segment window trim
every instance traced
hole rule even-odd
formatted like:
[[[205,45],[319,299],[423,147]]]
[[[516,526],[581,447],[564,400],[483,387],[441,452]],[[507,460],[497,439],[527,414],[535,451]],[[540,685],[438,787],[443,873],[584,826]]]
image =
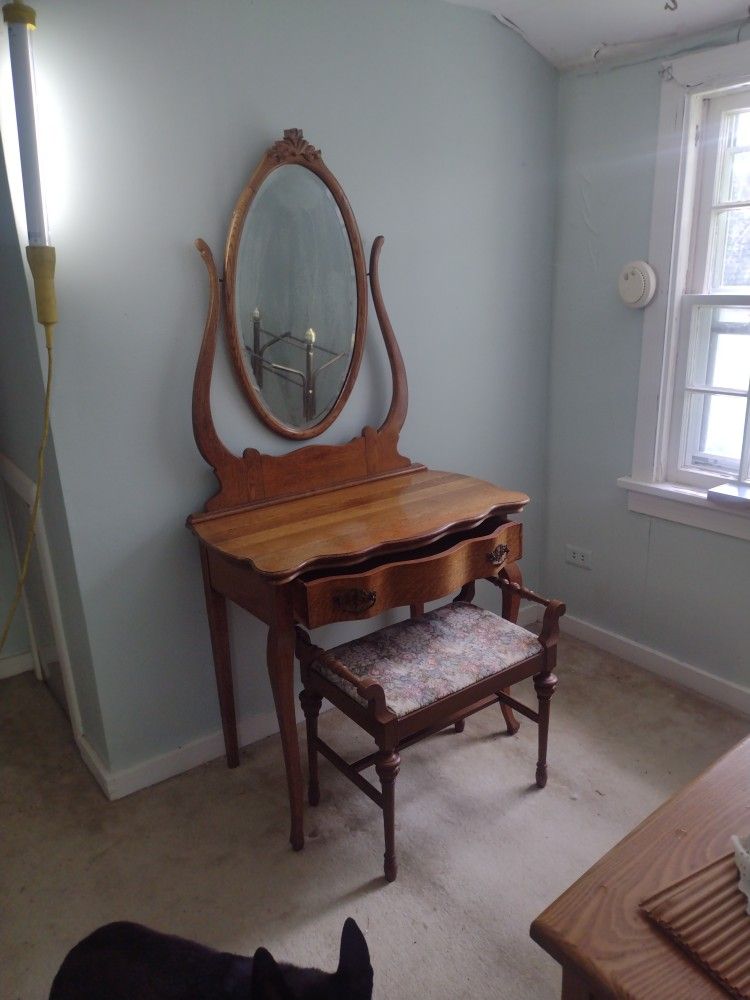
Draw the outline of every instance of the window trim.
[[[685,288],[690,262],[689,228],[693,221],[684,212],[685,197],[696,171],[695,137],[701,114],[701,99],[714,91],[750,86],[750,41],[694,53],[663,63],[649,257],[660,281],[659,293],[645,311],[632,470],[631,476],[619,479],[617,484],[629,491],[629,509],[742,538],[750,538],[750,509],[728,512],[705,497],[705,490],[669,482],[667,471],[668,440],[672,407],[680,309],[675,307],[678,288]]]

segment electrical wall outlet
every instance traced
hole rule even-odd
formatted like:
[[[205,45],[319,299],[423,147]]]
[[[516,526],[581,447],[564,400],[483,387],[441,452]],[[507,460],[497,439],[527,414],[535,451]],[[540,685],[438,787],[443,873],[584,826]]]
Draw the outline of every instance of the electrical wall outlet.
[[[566,562],[577,567],[592,570],[592,551],[584,549],[568,544],[566,547]]]

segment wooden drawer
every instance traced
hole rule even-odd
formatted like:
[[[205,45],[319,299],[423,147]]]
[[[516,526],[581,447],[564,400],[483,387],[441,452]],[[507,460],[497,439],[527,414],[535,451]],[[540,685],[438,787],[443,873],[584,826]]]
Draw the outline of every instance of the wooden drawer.
[[[522,552],[522,525],[493,518],[472,529],[448,536],[432,544],[404,552],[394,553],[390,560],[384,558],[356,564],[335,575],[317,573],[303,574],[294,584],[294,606],[297,619],[312,628],[339,621],[371,618],[391,608],[434,600],[458,591],[465,583],[497,575],[505,564],[520,559]]]

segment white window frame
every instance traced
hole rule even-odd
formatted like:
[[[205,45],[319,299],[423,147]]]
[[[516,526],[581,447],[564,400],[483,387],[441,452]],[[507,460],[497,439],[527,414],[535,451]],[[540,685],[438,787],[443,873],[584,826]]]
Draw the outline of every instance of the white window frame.
[[[649,259],[656,271],[660,287],[657,295],[645,313],[632,474],[617,481],[627,491],[630,510],[750,540],[750,508],[720,506],[707,498],[704,482],[712,480],[710,474],[686,484],[669,481],[669,433],[674,430],[673,408],[680,320],[690,265],[690,231],[693,223],[692,196],[696,182],[696,130],[699,126],[705,98],[714,92],[750,87],[750,41],[687,55],[662,65],[662,85]],[[728,476],[718,477],[715,482],[725,482]],[[730,296],[720,296],[729,305]]]

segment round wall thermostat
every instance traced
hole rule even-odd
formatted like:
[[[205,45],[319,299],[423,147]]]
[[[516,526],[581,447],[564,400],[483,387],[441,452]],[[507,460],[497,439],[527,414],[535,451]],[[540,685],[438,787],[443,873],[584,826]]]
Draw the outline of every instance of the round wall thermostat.
[[[655,295],[657,282],[655,273],[652,267],[644,261],[634,261],[625,265],[619,277],[618,288],[621,299],[630,308],[642,308],[648,305]]]

